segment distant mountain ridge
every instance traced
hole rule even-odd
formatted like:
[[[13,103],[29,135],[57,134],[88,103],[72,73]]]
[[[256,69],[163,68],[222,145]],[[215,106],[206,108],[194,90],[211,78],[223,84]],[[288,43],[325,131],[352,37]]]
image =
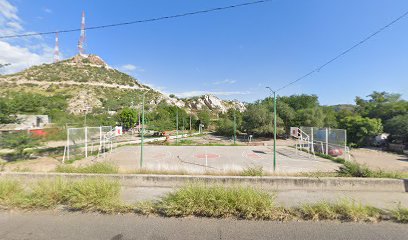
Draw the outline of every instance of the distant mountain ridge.
[[[146,97],[146,102],[153,106],[162,102],[184,108],[192,112],[207,108],[214,112],[226,112],[229,108],[234,108],[240,111],[245,111],[245,105],[238,101],[226,101],[210,94],[191,98],[180,98],[168,96],[141,83],[133,77],[109,66],[102,58],[96,55],[91,55],[80,54],[71,58],[55,63],[36,66],[31,67],[18,73],[0,76],[0,95],[6,95],[8,91],[29,92],[33,92],[48,95],[62,95],[66,96],[68,103],[68,111],[75,114],[80,114],[97,109],[118,110],[123,107],[140,103],[142,91],[150,90]]]

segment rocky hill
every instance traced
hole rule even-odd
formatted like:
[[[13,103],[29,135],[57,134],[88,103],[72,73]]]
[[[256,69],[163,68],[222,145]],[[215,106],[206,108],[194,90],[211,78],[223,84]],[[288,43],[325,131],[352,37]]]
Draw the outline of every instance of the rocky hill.
[[[68,111],[75,114],[79,114],[97,109],[104,109],[110,111],[116,111],[126,106],[137,105],[141,103],[141,94],[151,88],[142,84],[136,79],[111,67],[102,60],[99,56],[93,55],[77,55],[72,58],[55,63],[31,67],[21,72],[13,74],[0,76],[0,95],[4,96],[13,92],[33,92],[49,96],[57,95],[61,95],[65,96],[68,102]],[[235,108],[241,111],[245,110],[245,106],[241,102],[235,101],[228,101],[222,100],[215,96],[207,95],[191,98],[183,98],[171,97],[152,89],[146,96],[146,102],[153,106],[163,102],[185,108],[192,112],[207,108],[215,112],[225,112],[231,108]]]

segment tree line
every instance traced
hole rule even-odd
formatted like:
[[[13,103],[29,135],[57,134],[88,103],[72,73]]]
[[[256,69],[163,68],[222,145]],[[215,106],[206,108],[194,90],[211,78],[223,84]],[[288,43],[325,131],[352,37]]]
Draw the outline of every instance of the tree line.
[[[390,134],[389,140],[398,143],[408,143],[408,101],[402,99],[400,94],[396,94],[384,92],[374,92],[365,99],[356,96],[355,105],[346,105],[324,106],[320,105],[317,96],[304,94],[300,95],[282,96],[277,98],[277,134],[282,137],[287,136],[291,127],[307,126],[312,127],[325,127],[347,129],[348,143],[353,146],[361,146],[368,145],[373,137],[381,133],[385,132]],[[247,105],[247,109],[242,113],[235,111],[236,125],[239,132],[261,136],[273,136],[273,99],[269,97]],[[221,115],[217,123],[217,133],[225,135],[233,135],[233,120],[234,110],[230,109],[227,113]]]
[[[338,128],[347,129],[348,143],[354,146],[363,146],[369,144],[372,137],[384,132],[389,133],[389,141],[408,144],[408,101],[402,99],[400,94],[381,92],[374,92],[365,98],[356,97],[354,105],[344,105],[324,106],[319,103],[318,96],[305,94],[288,96],[278,96],[277,101],[277,134],[281,137],[287,136],[291,127],[305,126]],[[145,105],[145,123],[149,130],[164,131],[176,130],[177,116],[179,129],[190,130],[190,121],[193,129],[198,129],[198,125],[202,124],[221,135],[232,136],[234,128],[234,118],[238,133],[269,137],[273,136],[273,98],[267,98],[248,104],[244,113],[230,109],[225,113],[218,113],[207,108],[191,113],[187,112],[185,108],[169,105],[164,102],[154,106]],[[0,124],[16,122],[15,114],[47,114],[58,127],[67,124],[84,125],[85,115],[73,115],[67,112],[67,96],[58,95],[54,96],[47,96],[35,93],[25,93],[13,92],[0,98]],[[87,126],[112,125],[122,125],[126,130],[136,126],[139,122],[141,110],[129,107],[121,108],[115,115],[109,115],[105,109],[94,109],[93,112],[87,114]]]

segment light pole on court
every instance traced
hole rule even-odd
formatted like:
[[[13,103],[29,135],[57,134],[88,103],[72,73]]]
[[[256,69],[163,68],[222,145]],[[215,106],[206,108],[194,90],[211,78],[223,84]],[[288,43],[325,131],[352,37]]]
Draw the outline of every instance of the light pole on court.
[[[178,108],[177,106],[176,113],[176,145],[178,145]]]
[[[266,87],[272,94],[273,92],[273,96],[274,114],[274,133],[274,139],[273,156],[273,166],[274,172],[276,169],[276,136],[277,124],[276,117],[277,119],[276,106],[276,91],[273,91],[270,87]]]
[[[145,106],[144,108],[145,100],[145,96],[148,92],[153,89],[149,89],[149,90],[143,93],[142,98],[142,121],[141,138],[141,147],[140,164],[140,168],[142,168],[143,164],[143,151],[144,137],[145,125],[144,120],[144,116]]]

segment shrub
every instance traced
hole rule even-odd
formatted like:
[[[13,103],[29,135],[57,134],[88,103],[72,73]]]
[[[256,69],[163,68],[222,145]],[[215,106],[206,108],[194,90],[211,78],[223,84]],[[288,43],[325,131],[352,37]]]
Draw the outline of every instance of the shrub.
[[[392,217],[395,221],[402,223],[408,223],[408,208],[403,207],[399,204],[396,209],[395,209],[391,211]]]
[[[14,132],[16,133],[12,133],[4,134],[0,135],[0,148],[9,148],[14,150],[14,153],[8,155],[6,158],[11,161],[21,159],[26,159],[30,156],[30,152],[28,151],[24,151],[28,148],[32,148],[40,145],[39,139],[34,138],[29,134],[25,132]]]
[[[75,210],[92,211],[109,212],[113,212],[122,211],[124,205],[120,204],[120,186],[119,182],[100,178],[96,179],[86,179],[81,181],[73,182],[71,187],[69,189],[67,196],[67,201],[70,208]]]
[[[359,164],[355,162],[345,161],[342,166],[341,166],[337,172],[339,177],[361,177],[382,178],[403,178],[405,175],[401,173],[395,172],[388,172],[381,170],[376,171],[374,170],[369,169],[367,166]]]
[[[173,193],[168,194],[158,205],[158,211],[165,216],[188,216],[190,215],[206,217],[234,217],[246,219],[282,219],[282,214],[276,206],[274,201],[275,196],[265,192],[249,187],[233,187],[227,188],[219,186],[190,185],[182,188]]]

